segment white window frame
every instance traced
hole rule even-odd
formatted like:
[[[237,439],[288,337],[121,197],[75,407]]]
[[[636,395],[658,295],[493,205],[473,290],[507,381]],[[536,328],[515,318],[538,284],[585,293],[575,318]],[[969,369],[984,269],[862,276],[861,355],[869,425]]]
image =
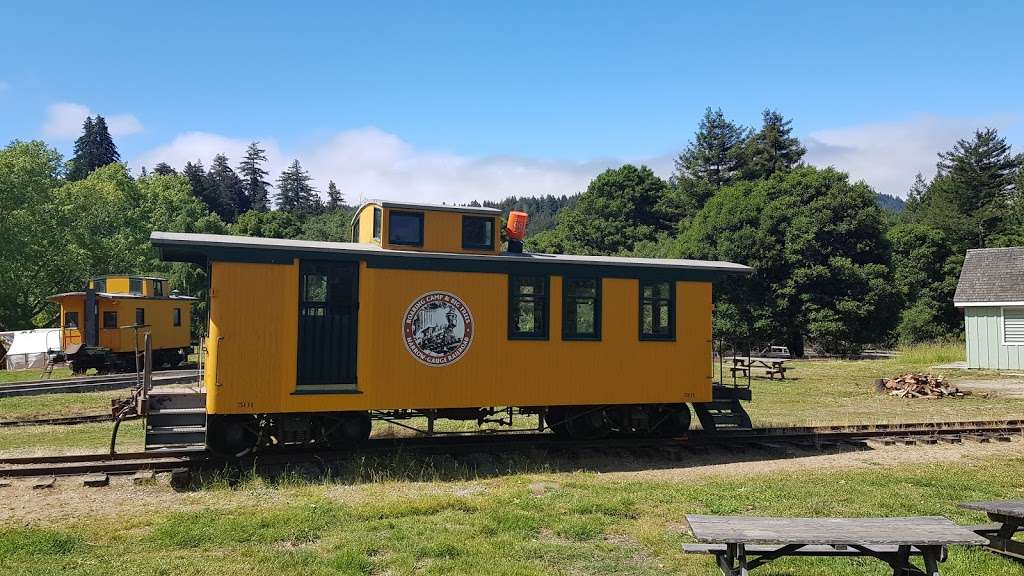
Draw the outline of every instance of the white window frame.
[[[1005,312],[1007,308],[1024,310],[1024,306],[1000,306],[1000,344],[1004,346],[1024,346],[1024,340],[1017,342],[1006,342],[1006,323]]]

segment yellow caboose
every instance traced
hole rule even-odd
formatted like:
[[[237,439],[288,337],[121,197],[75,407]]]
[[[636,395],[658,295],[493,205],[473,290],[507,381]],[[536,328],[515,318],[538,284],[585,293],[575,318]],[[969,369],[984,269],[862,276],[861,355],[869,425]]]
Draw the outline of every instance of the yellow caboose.
[[[84,290],[54,295],[47,299],[59,304],[62,330],[61,345],[73,373],[79,374],[94,367],[101,373],[111,371],[132,371],[136,370],[135,353],[143,347],[144,334],[151,333],[154,367],[176,367],[187,358],[191,341],[191,305],[197,299],[168,291],[167,280],[163,278],[127,275],[108,275],[91,279]]]
[[[210,269],[210,320],[206,364],[206,443],[212,448],[233,454],[263,443],[349,443],[367,437],[373,419],[423,418],[430,432],[437,417],[508,423],[514,415],[538,416],[540,426],[574,438],[595,438],[611,432],[678,433],[690,425],[689,403],[736,415],[736,395],[713,391],[711,327],[712,281],[750,271],[747,267],[725,262],[536,254],[517,252],[522,230],[512,232],[509,251],[502,251],[501,212],[495,209],[371,201],[360,207],[353,218],[353,243],[342,243],[154,232],[151,239],[165,260],[194,262]]]

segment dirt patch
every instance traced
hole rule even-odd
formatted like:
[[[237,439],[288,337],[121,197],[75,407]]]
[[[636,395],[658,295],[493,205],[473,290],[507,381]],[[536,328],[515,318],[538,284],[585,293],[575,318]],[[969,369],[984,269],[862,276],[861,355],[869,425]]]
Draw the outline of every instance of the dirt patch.
[[[1024,379],[957,379],[954,383],[960,389],[966,391],[970,391],[974,393],[985,393],[992,397],[1013,398],[1024,399]]]

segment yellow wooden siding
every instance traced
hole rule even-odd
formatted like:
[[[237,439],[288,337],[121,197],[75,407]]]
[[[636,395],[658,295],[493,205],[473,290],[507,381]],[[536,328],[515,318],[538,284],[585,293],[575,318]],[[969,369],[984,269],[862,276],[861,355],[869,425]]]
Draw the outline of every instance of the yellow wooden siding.
[[[62,349],[66,349],[71,345],[84,345],[84,334],[82,330],[84,326],[84,296],[65,296],[58,299],[57,301],[61,307],[60,325],[62,329],[61,336]],[[79,328],[75,329],[65,328],[65,314],[68,312],[77,312],[78,316],[78,324]]]
[[[373,237],[373,211],[374,205],[366,205],[357,215],[359,223],[358,238],[353,237],[353,242],[380,244]]]
[[[129,293],[130,289],[129,277],[108,277],[106,281],[106,293],[121,294]]]
[[[374,269],[361,265],[357,379],[360,394],[295,395],[298,266],[214,262],[212,277],[210,352],[207,362],[208,410],[212,413],[279,412],[529,405],[701,402],[711,400],[711,284],[702,282],[677,282],[676,342],[639,341],[638,330],[638,281],[634,279],[603,279],[602,341],[561,341],[561,277],[552,276],[548,341],[510,341],[507,337],[507,275],[499,274]],[[402,338],[402,319],[408,305],[424,293],[437,290],[453,293],[466,303],[474,318],[476,334],[469,350],[454,365],[429,368],[409,355]]]

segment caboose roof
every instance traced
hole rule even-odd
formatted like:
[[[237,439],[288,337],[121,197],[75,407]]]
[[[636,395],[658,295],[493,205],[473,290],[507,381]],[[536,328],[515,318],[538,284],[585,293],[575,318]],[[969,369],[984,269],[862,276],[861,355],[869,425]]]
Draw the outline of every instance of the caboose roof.
[[[151,242],[159,251],[163,260],[204,264],[213,260],[289,264],[293,258],[311,258],[331,260],[365,260],[370,267],[477,272],[505,272],[553,274],[573,273],[615,277],[662,275],[680,279],[713,280],[727,274],[746,274],[752,272],[751,267],[729,262],[700,260],[542,254],[538,253],[468,254],[392,250],[364,243],[310,241],[222,235],[162,232],[156,231],[151,234]]]

